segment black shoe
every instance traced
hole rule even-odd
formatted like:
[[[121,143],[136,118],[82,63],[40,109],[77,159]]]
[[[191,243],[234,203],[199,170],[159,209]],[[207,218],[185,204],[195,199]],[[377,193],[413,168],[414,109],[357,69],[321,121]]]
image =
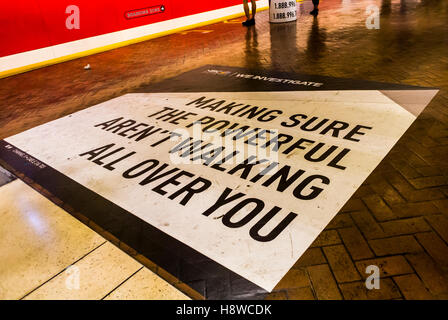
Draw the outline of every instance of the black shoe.
[[[249,19],[243,22],[242,23],[243,26],[250,26],[255,25],[255,19],[253,18],[251,19]]]
[[[319,10],[317,9],[313,9],[310,13],[311,15],[316,16],[318,15]]]

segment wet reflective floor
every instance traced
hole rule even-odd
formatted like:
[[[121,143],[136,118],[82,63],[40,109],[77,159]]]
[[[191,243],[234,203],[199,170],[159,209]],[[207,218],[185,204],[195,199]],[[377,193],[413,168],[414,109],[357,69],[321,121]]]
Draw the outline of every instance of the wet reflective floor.
[[[448,298],[448,125],[448,1],[384,1],[322,0],[318,17],[314,18],[307,13],[313,8],[309,0],[299,6],[300,13],[297,23],[269,24],[267,11],[258,13],[256,27],[241,27],[242,18],[223,22],[71,61],[0,80],[0,138],[4,138],[79,110],[189,70],[208,64],[271,69],[336,77],[389,82],[441,88],[439,93],[384,160],[276,288],[269,298],[276,299],[411,299]],[[46,281],[56,275],[58,270],[70,264],[100,245],[101,241],[93,236],[83,244],[83,249],[69,257],[37,282],[44,298]],[[379,265],[382,277],[381,290],[367,290],[364,284],[367,265]],[[14,193],[2,189],[21,182],[15,181],[0,188],[0,198],[3,204],[13,200]],[[129,270],[122,271],[130,277],[140,269],[129,261]],[[8,268],[0,270],[0,277],[15,277]],[[14,242],[6,229],[1,229],[0,236]],[[102,288],[96,297],[105,296],[112,290]],[[2,244],[1,255],[14,256]],[[12,179],[0,173],[2,184]],[[14,297],[24,297],[29,292],[21,292]],[[85,64],[91,64],[91,70],[82,69]],[[36,267],[30,264],[24,272]],[[8,214],[3,207],[3,220]],[[375,12],[379,13],[380,19],[375,19]]]

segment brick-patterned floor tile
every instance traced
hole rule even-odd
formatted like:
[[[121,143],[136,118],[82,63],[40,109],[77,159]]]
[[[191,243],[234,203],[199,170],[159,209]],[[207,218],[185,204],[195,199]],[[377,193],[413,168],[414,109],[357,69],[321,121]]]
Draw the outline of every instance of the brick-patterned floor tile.
[[[447,199],[442,199],[434,201],[433,202],[435,206],[439,209],[441,213],[444,213],[448,218],[448,198],[445,198]],[[448,188],[445,190],[448,192]],[[447,197],[448,197],[448,193],[447,193]]]
[[[301,288],[289,289],[287,291],[287,295],[289,299],[294,300],[315,300],[315,298],[312,291],[310,287],[305,287]]]
[[[338,234],[336,230],[324,230],[316,239],[311,246],[312,248],[315,247],[319,247],[333,245],[341,243],[341,241]]]
[[[413,186],[405,179],[399,174],[393,174],[388,177],[389,181],[399,192],[406,200],[412,203],[414,202],[435,200],[442,199],[446,197],[441,192],[436,189],[415,190]]]
[[[343,213],[346,212],[359,211],[367,209],[361,199],[352,197],[343,207],[343,208],[339,211]]]
[[[337,229],[340,235],[344,244],[349,252],[352,258],[355,260],[365,259],[373,257],[374,255],[363,236],[356,227]]]
[[[403,159],[401,155],[401,153],[399,157],[394,157],[391,161],[392,166],[397,170],[405,177],[408,179],[418,178],[422,175],[414,168],[408,163],[407,159]]]
[[[385,178],[381,177],[378,179],[369,179],[369,183],[372,189],[390,206],[397,205],[405,203],[405,202],[404,198],[400,195],[398,191],[389,184]]]
[[[288,298],[286,291],[282,290],[283,291],[274,291],[269,294],[266,298],[266,300],[287,300]]]
[[[280,289],[291,288],[296,288],[308,286],[310,285],[309,279],[305,269],[301,268],[302,269],[293,269],[288,272],[281,281],[277,284],[276,288]]]
[[[350,214],[341,212],[335,216],[331,222],[327,225],[326,230],[342,228],[354,226],[354,223],[350,215]]]
[[[348,300],[386,300],[390,299],[401,298],[401,295],[398,289],[391,279],[387,278],[380,280],[380,289],[367,289],[365,282],[357,282],[341,284],[339,285],[344,298]]]
[[[348,253],[342,244],[336,246],[332,246],[324,247],[323,250],[326,257],[332,270],[337,282],[350,282],[355,281],[361,279]]]
[[[421,216],[416,218],[411,218],[398,220],[394,220],[381,223],[380,224],[385,233],[389,236],[402,235],[407,234],[411,234],[419,232],[423,232],[431,230],[430,226],[426,222]]]
[[[390,220],[396,218],[393,212],[392,211],[382,199],[382,198],[376,195],[369,195],[369,196],[362,199],[368,208],[373,214],[378,221],[383,221]]]
[[[366,268],[371,265],[377,266],[380,270],[380,277],[387,277],[397,275],[408,274],[414,272],[412,268],[403,256],[394,256],[379,258],[364,260],[355,262],[357,268],[359,272],[363,278],[367,278],[370,274],[366,274]]]
[[[429,222],[431,226],[438,234],[444,241],[448,243],[448,217],[443,215],[431,215],[433,216],[428,216],[424,218]]]
[[[433,260],[425,253],[420,253],[418,254],[412,254],[406,255],[406,258],[410,263],[420,278],[433,295],[448,294],[448,279],[443,273],[437,266]]]
[[[363,183],[356,191],[353,196],[355,198],[360,198],[369,196],[373,194],[374,192],[370,186],[366,183]]]
[[[433,299],[435,298],[431,295],[422,282],[415,274],[411,274],[407,275],[398,276],[393,278],[395,282],[399,288],[405,299],[410,300],[424,300]]]
[[[442,187],[444,188],[439,188],[439,190],[446,196],[444,197],[448,197],[448,187]],[[443,209],[442,208],[441,212],[444,213],[448,212],[447,210]],[[438,207],[438,205],[435,200],[434,202]],[[447,199],[442,199],[439,201],[443,201]],[[445,208],[446,206],[446,202],[444,206]]]
[[[418,241],[425,249],[429,254],[439,265],[448,269],[448,247],[445,242],[438,237],[434,232],[429,232],[425,233],[420,233],[416,235]]]
[[[338,300],[342,298],[335,280],[330,270],[328,265],[318,265],[316,266],[312,266],[307,268],[310,279],[316,295],[319,300]]]
[[[293,268],[302,268],[300,267],[315,265],[322,264],[326,263],[326,260],[322,252],[321,248],[310,248],[305,251],[305,252],[294,265]]]
[[[386,235],[380,226],[371,215],[368,211],[358,211],[353,213],[352,211],[351,216],[360,230],[367,239],[372,239],[379,238],[387,236]]]
[[[394,254],[411,253],[418,252],[423,250],[419,244],[413,236],[398,236],[396,237],[387,238],[381,239],[369,240],[369,244],[377,256],[394,255]]]
[[[424,167],[420,167],[415,169],[424,177],[428,176],[432,176],[437,175],[437,176],[442,174],[442,172],[439,167],[426,166]]]
[[[422,189],[430,187],[442,186],[447,184],[448,182],[447,177],[443,176],[432,176],[430,177],[425,177],[413,179],[410,179],[409,182],[417,189]]]
[[[392,208],[397,217],[403,218],[410,217],[423,216],[427,215],[436,214],[441,211],[434,205],[433,201],[423,201],[421,202],[412,202],[401,205],[396,206]]]

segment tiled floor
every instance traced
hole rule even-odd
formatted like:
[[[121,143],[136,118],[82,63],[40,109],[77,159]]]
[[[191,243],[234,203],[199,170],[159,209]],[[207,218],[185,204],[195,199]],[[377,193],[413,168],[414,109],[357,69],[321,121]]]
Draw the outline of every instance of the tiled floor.
[[[314,19],[306,14],[312,5],[307,1],[300,6],[302,13],[297,24],[269,25],[267,12],[259,13],[256,28],[241,28],[240,19],[203,27],[213,32],[176,34],[0,80],[0,139],[155,82],[206,64],[216,64],[256,68],[264,68],[321,75],[439,87],[440,92],[385,159],[275,289],[269,298],[278,299],[404,299],[448,298],[448,121],[448,2],[433,0],[369,1],[323,0],[318,18]],[[84,297],[89,298],[182,298],[179,292],[109,244],[101,237],[18,181],[13,181],[0,188],[0,258],[8,263],[0,264],[0,298]],[[364,283],[366,265],[379,265],[382,275],[381,290],[366,290]],[[73,264],[79,268],[81,280],[79,290],[67,289],[64,269]],[[381,12],[380,29],[366,29],[366,7],[376,4]],[[88,63],[93,67],[86,72],[82,67]]]
[[[1,187],[0,208],[0,258],[3,262],[0,266],[0,299],[156,299],[189,299],[186,296],[132,258],[22,182],[17,180]]]

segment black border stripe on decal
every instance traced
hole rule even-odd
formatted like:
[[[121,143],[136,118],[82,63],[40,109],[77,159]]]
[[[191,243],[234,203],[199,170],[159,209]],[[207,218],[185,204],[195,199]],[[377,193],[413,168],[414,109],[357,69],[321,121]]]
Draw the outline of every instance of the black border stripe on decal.
[[[277,91],[318,91],[337,90],[341,91],[348,90],[420,90],[437,89],[435,88],[423,87],[400,84],[388,83],[364,80],[358,80],[346,78],[338,78],[326,76],[283,72],[267,69],[247,69],[238,67],[234,67],[214,65],[205,65],[205,66],[191,70],[171,78],[139,87],[132,92],[145,93],[170,92],[244,92]],[[286,82],[277,82],[281,80],[297,80],[301,82],[323,83],[319,86],[294,84]],[[241,74],[257,76],[258,80],[251,78],[237,77],[236,74]],[[211,70],[216,71],[221,71],[221,73],[208,72]]]
[[[170,236],[141,219],[51,167],[43,163],[44,166],[39,166],[40,160],[34,158],[30,155],[4,140],[0,140],[0,164],[13,171],[21,173],[60,200],[95,223],[121,241],[184,283],[207,299],[262,299],[266,297],[267,291],[216,262],[183,243]]]

